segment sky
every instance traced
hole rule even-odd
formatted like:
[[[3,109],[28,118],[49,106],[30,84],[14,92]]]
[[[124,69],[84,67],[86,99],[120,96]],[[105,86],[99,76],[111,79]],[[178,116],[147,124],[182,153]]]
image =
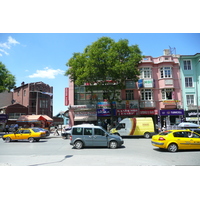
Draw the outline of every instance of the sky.
[[[109,37],[117,41],[120,39],[128,39],[129,45],[133,45],[137,44],[142,52],[142,54],[154,57],[158,57],[163,55],[163,49],[176,48],[176,54],[187,55],[193,55],[200,52],[200,33],[0,33],[0,60],[6,67],[16,78],[16,86],[19,87],[22,82],[28,83],[41,81],[53,87],[53,115],[57,114],[61,111],[66,111],[68,107],[64,105],[64,89],[69,86],[69,81],[68,77],[64,75],[68,67],[66,64],[73,55],[74,52],[82,52],[86,46],[104,36]]]

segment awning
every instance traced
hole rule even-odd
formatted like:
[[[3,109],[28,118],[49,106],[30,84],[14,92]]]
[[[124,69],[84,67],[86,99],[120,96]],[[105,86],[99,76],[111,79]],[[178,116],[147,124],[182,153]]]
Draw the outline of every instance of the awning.
[[[54,120],[46,115],[22,115],[18,118],[17,122],[34,122],[43,121],[41,120],[51,122]]]
[[[97,121],[97,116],[75,116],[74,121],[88,121],[86,122],[91,121]]]

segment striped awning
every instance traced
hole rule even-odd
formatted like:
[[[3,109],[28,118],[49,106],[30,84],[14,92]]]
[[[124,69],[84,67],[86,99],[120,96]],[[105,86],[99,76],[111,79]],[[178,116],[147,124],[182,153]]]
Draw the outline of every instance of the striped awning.
[[[46,115],[22,115],[18,118],[17,122],[32,122],[45,121],[52,122],[53,120],[53,119]]]

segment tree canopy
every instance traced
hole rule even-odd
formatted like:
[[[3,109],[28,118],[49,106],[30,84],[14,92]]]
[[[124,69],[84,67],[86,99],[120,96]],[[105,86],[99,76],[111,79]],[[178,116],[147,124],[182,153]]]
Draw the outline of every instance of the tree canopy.
[[[5,91],[9,91],[14,88],[15,84],[16,84],[15,80],[15,76],[11,74],[9,70],[7,70],[5,65],[0,62],[0,93]]]
[[[92,92],[95,90],[101,90],[103,94],[103,99],[97,99],[97,101],[101,101],[105,99],[109,102],[111,106],[111,111],[113,107],[112,103],[113,101],[120,102],[120,91],[125,89],[126,84],[126,80],[131,80],[136,82],[140,74],[138,66],[141,61],[143,57],[138,45],[129,45],[129,41],[125,39],[122,39],[116,42],[112,39],[108,37],[103,37],[89,45],[84,49],[83,53],[74,53],[72,57],[68,61],[66,65],[69,67],[65,74],[67,76],[69,76],[70,80],[74,82],[76,86],[89,85],[86,88],[86,90],[91,92],[91,97],[96,95]],[[111,120],[113,119],[112,112],[111,114]]]
[[[133,45],[129,46],[128,40],[122,39],[116,42],[112,39],[108,37],[102,37],[95,42],[90,45],[86,47],[83,53],[74,53],[66,65],[70,67],[69,68],[64,75],[68,76],[69,74],[71,80],[78,86],[83,85],[86,83],[89,85],[88,90],[94,90],[94,85],[96,89],[100,89],[106,94],[106,99],[110,102],[117,101],[117,91],[125,88],[125,81],[129,79],[137,82],[139,73],[138,66],[143,57],[139,48],[138,45]]]

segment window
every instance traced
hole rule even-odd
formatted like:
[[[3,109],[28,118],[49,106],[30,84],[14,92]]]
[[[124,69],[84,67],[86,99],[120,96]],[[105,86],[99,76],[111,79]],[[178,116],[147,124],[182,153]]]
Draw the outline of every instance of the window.
[[[116,130],[117,130],[125,129],[125,123],[119,123],[117,127],[116,126]]]
[[[133,90],[126,90],[126,100],[133,100],[134,98],[133,94]]]
[[[140,71],[140,78],[151,78],[152,74],[151,76],[152,72],[151,68],[147,67],[149,68],[141,68]]]
[[[97,135],[105,136],[106,135],[104,131],[101,129],[96,129],[95,127],[94,132],[94,134]]]
[[[193,81],[192,77],[185,77],[185,87],[193,87]]]
[[[126,80],[126,88],[129,89],[135,88],[135,82],[133,81],[128,80],[127,82]]]
[[[26,96],[26,90],[24,90],[24,96]]]
[[[162,89],[162,99],[165,100],[172,100],[173,98],[173,89]]]
[[[48,106],[48,100],[40,100],[40,108],[47,108]]]
[[[73,128],[72,135],[82,135],[83,133],[83,128]]]
[[[172,72],[171,67],[164,67],[160,69],[161,78],[172,78]]]
[[[84,135],[92,135],[92,128],[85,128],[84,131]]]
[[[191,70],[192,69],[191,64],[191,60],[185,60],[183,61],[184,65],[184,70]]]
[[[194,105],[194,95],[186,95],[187,106],[188,105]]]
[[[141,100],[153,100],[153,98],[152,94],[153,94],[151,89],[145,89],[141,90]]]

